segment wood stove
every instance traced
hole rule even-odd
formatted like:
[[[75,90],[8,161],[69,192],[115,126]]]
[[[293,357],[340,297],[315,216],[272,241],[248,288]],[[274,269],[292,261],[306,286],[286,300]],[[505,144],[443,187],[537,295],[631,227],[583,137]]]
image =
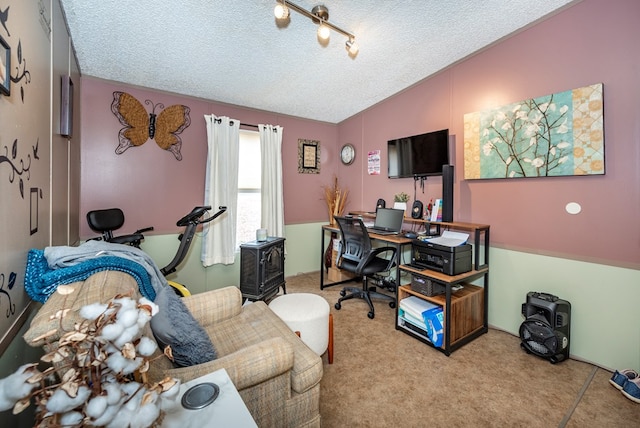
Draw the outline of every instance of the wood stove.
[[[284,250],[284,244],[285,238],[275,237],[268,237],[266,241],[252,241],[240,245],[240,258],[241,262],[240,283],[240,289],[244,298],[251,300],[263,300],[271,297],[278,293],[280,286],[282,286],[284,295],[286,292],[286,285],[284,277],[284,263],[285,259]]]

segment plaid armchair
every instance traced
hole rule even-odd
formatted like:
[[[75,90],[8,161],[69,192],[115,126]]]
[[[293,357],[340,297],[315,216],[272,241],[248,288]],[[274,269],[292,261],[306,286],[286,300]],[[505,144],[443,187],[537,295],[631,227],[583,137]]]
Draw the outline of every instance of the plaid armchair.
[[[242,297],[238,287],[227,287],[182,298],[185,305],[206,331],[215,347],[218,358],[210,362],[188,367],[176,368],[165,355],[155,360],[149,371],[150,380],[157,380],[167,376],[178,378],[185,382],[221,368],[225,368],[258,426],[263,427],[320,427],[319,401],[320,395],[320,382],[323,372],[322,359],[311,350],[261,301],[242,306]],[[59,320],[51,320],[51,316],[61,308],[71,308],[70,314],[75,314],[64,319],[64,327],[71,328],[76,320],[78,309],[87,304],[98,301],[105,302],[117,294],[130,293],[138,288],[135,280],[127,274],[116,271],[98,272],[82,282],[74,283],[76,291],[70,295],[64,296],[54,293],[35,316],[24,338],[32,346],[44,346],[47,351],[53,346],[33,340],[51,328],[52,322],[59,326]]]

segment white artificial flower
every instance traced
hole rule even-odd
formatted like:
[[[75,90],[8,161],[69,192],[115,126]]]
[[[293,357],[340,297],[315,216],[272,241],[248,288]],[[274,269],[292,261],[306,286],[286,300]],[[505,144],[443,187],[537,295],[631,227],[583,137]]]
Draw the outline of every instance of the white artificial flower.
[[[117,317],[117,323],[121,324],[126,328],[132,326],[137,322],[138,318],[138,310],[134,308],[135,309],[128,309],[124,310],[122,309],[118,312]]]
[[[122,298],[113,299],[114,304],[118,304],[121,306],[120,310],[126,310],[135,308],[136,304],[136,302],[130,298],[128,297],[120,297]]]
[[[61,426],[77,426],[82,422],[83,418],[83,413],[76,411],[71,411],[65,413],[60,416],[59,422]]]
[[[122,333],[117,339],[113,341],[113,344],[120,349],[124,346],[125,343],[131,342],[138,338],[141,334],[140,328],[135,324],[125,329]]]
[[[19,367],[18,370],[9,376],[0,380],[0,411],[12,409],[16,402],[28,396],[31,392],[39,384],[31,384],[26,381],[37,372],[33,364],[26,364]]]
[[[92,398],[87,404],[86,409],[86,414],[90,417],[96,419],[103,415],[108,406],[108,401],[107,396],[100,395]]]
[[[138,300],[139,305],[143,305],[148,306],[150,307],[152,311],[151,315],[153,316],[157,314],[159,310],[159,306],[150,300],[144,297],[143,297]]]
[[[109,406],[114,405],[119,402],[124,395],[121,389],[120,384],[113,382],[106,382],[102,384],[104,389],[107,393],[107,402]]]
[[[108,341],[114,341],[121,336],[125,329],[125,327],[117,322],[112,324],[108,324],[103,327],[101,333],[100,337],[101,337]]]
[[[79,313],[82,318],[89,320],[95,320],[107,310],[108,305],[102,303],[97,302],[84,306],[80,309]]]
[[[152,355],[156,351],[157,347],[157,342],[149,337],[143,336],[140,341],[136,347],[137,350],[140,355],[148,357]]]
[[[146,428],[152,425],[156,419],[158,419],[160,412],[160,408],[153,401],[152,403],[146,404],[140,407],[139,411],[135,413],[134,417],[130,424],[131,428]]]
[[[130,422],[133,417],[134,413],[132,410],[126,409],[123,405],[108,424],[106,424],[106,428],[121,428],[130,426]]]
[[[114,405],[109,405],[104,412],[100,417],[95,419],[90,425],[97,426],[108,426],[113,420],[116,415],[117,415],[121,408],[121,403]],[[126,426],[125,424],[120,426]]]
[[[56,389],[55,391],[46,403],[46,409],[53,413],[64,413],[74,409],[86,401],[89,397],[91,393],[90,389],[83,385],[81,385],[78,389],[76,397],[72,398],[62,389]]]

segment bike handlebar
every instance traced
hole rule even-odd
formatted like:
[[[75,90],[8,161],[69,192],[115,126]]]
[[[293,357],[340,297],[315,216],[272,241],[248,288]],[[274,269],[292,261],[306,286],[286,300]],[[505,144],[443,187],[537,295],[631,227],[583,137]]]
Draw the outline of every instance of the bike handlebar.
[[[212,216],[204,220],[199,220],[207,211],[211,209],[211,206],[199,206],[201,207],[196,207],[188,214],[179,220],[176,224],[177,226],[182,227],[192,224],[196,225],[206,223],[211,221],[219,216],[227,210],[227,206],[220,206],[218,211]]]

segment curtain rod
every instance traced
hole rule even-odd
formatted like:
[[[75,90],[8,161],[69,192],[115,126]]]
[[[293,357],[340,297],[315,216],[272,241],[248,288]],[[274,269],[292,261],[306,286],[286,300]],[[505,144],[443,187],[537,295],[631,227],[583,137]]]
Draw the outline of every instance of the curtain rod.
[[[244,126],[251,127],[258,129],[259,129],[259,125],[249,124],[240,122],[240,126]],[[214,119],[217,123],[221,123],[221,118],[217,118],[215,119]],[[229,124],[230,124],[231,127],[234,123],[234,120],[230,120]],[[278,132],[275,130],[274,128],[274,132]]]

